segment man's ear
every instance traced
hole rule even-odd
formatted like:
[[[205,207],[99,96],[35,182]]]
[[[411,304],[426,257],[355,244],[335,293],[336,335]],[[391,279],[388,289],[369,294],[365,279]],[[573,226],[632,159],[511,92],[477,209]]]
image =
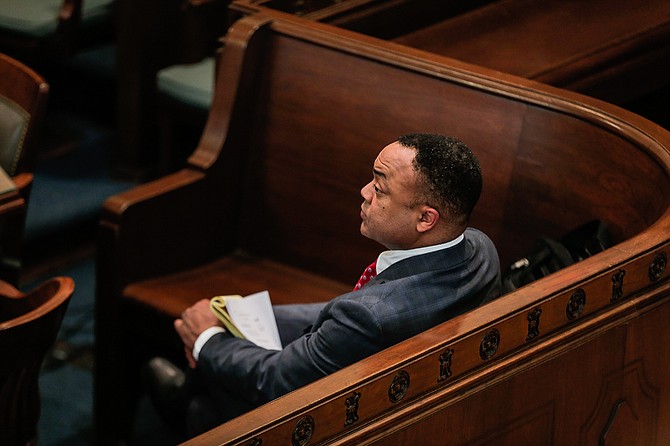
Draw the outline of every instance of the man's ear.
[[[421,214],[420,218],[417,223],[417,232],[426,232],[431,229],[436,225],[440,218],[440,214],[435,208],[428,206],[423,206],[421,210]]]

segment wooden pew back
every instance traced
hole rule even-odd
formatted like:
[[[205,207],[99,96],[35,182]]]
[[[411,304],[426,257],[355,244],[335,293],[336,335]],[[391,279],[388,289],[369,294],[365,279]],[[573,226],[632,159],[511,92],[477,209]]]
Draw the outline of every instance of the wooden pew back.
[[[557,236],[590,219],[601,218],[611,227],[616,246],[268,404],[191,441],[190,445],[223,444],[406,444],[429,443],[439,436],[447,444],[514,444],[523,437],[554,444],[573,444],[574,438],[606,439],[616,418],[615,431],[640,433],[646,444],[655,444],[668,431],[659,420],[668,419],[666,361],[646,344],[654,337],[664,346],[670,335],[663,321],[669,306],[667,259],[670,229],[670,134],[658,126],[615,107],[580,95],[282,14],[265,14],[240,20],[227,34],[221,60],[223,67],[235,48],[246,48],[246,67],[238,75],[243,80],[225,110],[213,110],[200,147],[191,157],[191,168],[238,175],[241,217],[239,228],[243,245],[254,252],[338,278],[350,277],[377,251],[371,246],[359,247],[357,190],[371,177],[370,164],[380,148],[404,132],[419,131],[446,133],[464,139],[480,157],[486,185],[472,223],[493,237],[504,263],[518,256],[539,235]],[[615,417],[622,402],[643,409],[641,419]],[[246,169],[235,171],[227,161],[244,152]],[[220,153],[207,143],[217,128],[223,144]],[[220,71],[219,82],[230,81],[230,72]]]
[[[371,163],[380,149],[403,133],[418,131],[446,133],[463,139],[480,157],[485,179],[484,193],[471,223],[487,232],[498,246],[503,265],[525,252],[538,235],[557,236],[594,217],[604,220],[614,235],[616,246],[313,384],[219,428],[202,442],[247,444],[258,437],[266,444],[285,443],[294,428],[309,432],[309,416],[316,422],[318,442],[346,436],[352,443],[406,425],[409,437],[414,433],[414,416],[428,420],[427,432],[441,429],[429,420],[465,419],[469,408],[453,409],[453,400],[485,413],[484,390],[499,382],[496,410],[508,422],[532,415],[521,410],[504,412],[504,395],[509,386],[497,374],[502,370],[529,379],[535,389],[574,370],[590,356],[589,370],[597,370],[568,393],[542,392],[544,408],[552,397],[562,412],[574,394],[583,410],[575,417],[550,418],[556,426],[585,421],[598,396],[580,399],[579,394],[605,385],[607,373],[620,374],[628,342],[635,346],[629,359],[645,364],[643,376],[657,388],[670,388],[661,376],[664,355],[651,356],[644,347],[651,333],[669,337],[651,309],[667,301],[668,200],[670,189],[670,137],[665,130],[631,113],[580,95],[282,13],[265,12],[239,20],[226,35],[220,56],[215,98],[201,142],[183,170],[110,198],[104,205],[98,249],[96,317],[96,425],[102,445],[127,433],[133,394],[139,393],[139,367],[151,354],[182,355],[171,321],[195,300],[223,293],[249,293],[268,287],[275,303],[330,297],[347,290],[381,248],[359,235],[359,190],[371,177]],[[571,354],[571,349],[612,332],[617,335],[603,355]],[[356,413],[356,395],[361,394],[360,420],[345,424],[346,414]],[[651,316],[653,331],[645,331],[643,323],[628,323],[642,314]],[[540,365],[552,372],[540,377],[528,375]],[[611,404],[603,404],[597,418],[610,414]],[[294,277],[307,279],[310,284],[289,280]],[[661,394],[652,401],[669,401]],[[449,374],[451,354],[456,362]]]
[[[476,80],[483,88],[469,88],[453,78],[465,65],[454,63],[450,71],[422,73],[406,65],[419,63],[421,56],[393,45],[384,45],[390,52],[351,57],[365,39],[341,42],[324,31],[309,41],[286,30],[267,39],[263,57],[255,72],[252,113],[244,120],[251,134],[243,149],[248,154],[240,221],[242,247],[261,254],[346,281],[354,277],[362,266],[379,251],[379,246],[361,239],[359,228],[360,189],[371,177],[371,164],[379,150],[404,132],[421,131],[449,134],[464,140],[480,158],[485,178],[484,192],[471,223],[487,232],[497,244],[504,264],[522,254],[537,236],[557,237],[587,220],[602,218],[609,226],[616,241],[625,240],[652,224],[665,211],[666,195],[650,191],[667,188],[666,172],[656,159],[645,155],[638,142],[617,135],[604,119],[595,123],[596,115],[570,113],[546,107],[546,96],[519,101],[513,85],[497,84],[481,73]],[[559,105],[564,109],[581,106],[567,101]],[[547,94],[558,97],[564,93],[549,89]],[[313,246],[321,246],[320,254],[315,254]]]
[[[520,0],[505,0],[495,2],[453,18],[449,18],[396,38],[396,42],[575,91],[617,104],[629,104],[661,89],[668,89],[669,82],[664,67],[670,52],[670,4],[662,0],[644,0],[633,3],[619,0],[592,0],[587,3],[579,2]]]

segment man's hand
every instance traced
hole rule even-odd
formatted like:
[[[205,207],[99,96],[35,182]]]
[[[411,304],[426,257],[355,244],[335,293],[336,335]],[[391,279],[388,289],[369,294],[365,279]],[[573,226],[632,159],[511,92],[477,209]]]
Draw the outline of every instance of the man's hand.
[[[191,368],[195,368],[196,362],[192,355],[193,347],[198,336],[206,329],[220,324],[218,319],[211,310],[209,300],[203,299],[192,306],[188,308],[182,313],[181,318],[174,321],[174,326],[184,345],[185,353]]]

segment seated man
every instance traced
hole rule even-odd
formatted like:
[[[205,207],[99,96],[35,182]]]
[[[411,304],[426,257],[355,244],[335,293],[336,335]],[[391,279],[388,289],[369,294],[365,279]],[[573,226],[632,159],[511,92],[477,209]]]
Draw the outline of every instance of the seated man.
[[[277,305],[274,309],[284,347],[282,351],[267,350],[243,339],[235,338],[225,331],[210,308],[208,300],[202,300],[186,310],[174,325],[183,342],[196,384],[190,387],[187,415],[189,435],[196,435],[249,410],[419,333],[498,296],[500,292],[500,272],[498,254],[491,240],[480,231],[467,227],[470,215],[481,193],[482,181],[479,164],[473,153],[458,139],[430,134],[409,134],[386,146],[379,154],[374,163],[372,180],[362,188],[361,233],[388,248],[365,272],[353,291],[337,297],[329,302],[306,305]],[[159,378],[168,372],[179,377],[181,372],[165,369],[166,363],[153,361],[149,366],[150,376]]]

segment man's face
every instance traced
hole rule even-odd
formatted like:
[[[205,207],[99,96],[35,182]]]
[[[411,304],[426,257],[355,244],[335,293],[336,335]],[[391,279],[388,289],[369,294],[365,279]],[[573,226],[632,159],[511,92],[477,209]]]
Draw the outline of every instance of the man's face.
[[[385,147],[379,154],[374,163],[372,181],[361,189],[361,194],[364,199],[361,209],[361,215],[362,221],[360,230],[363,235],[385,246],[389,249],[408,249],[414,246],[420,234],[417,230],[417,226],[421,218],[420,206],[413,206],[417,196],[417,172],[413,169],[412,164],[416,150],[402,146],[397,141]]]

